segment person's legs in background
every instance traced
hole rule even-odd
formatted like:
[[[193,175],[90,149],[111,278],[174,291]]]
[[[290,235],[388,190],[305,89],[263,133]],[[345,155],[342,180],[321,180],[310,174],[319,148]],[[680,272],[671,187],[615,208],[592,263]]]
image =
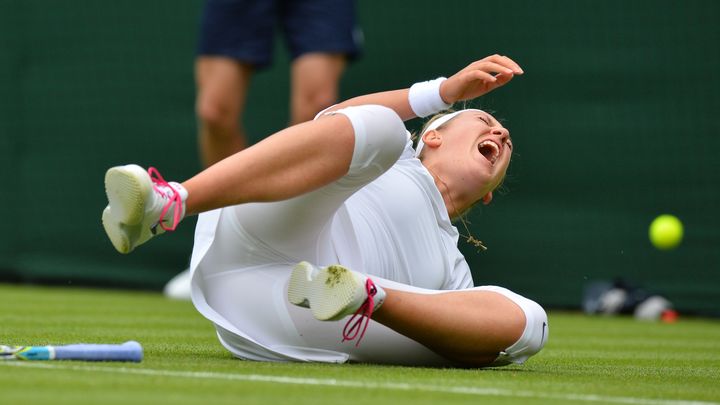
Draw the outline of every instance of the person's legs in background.
[[[207,167],[243,149],[247,143],[241,120],[245,108],[247,92],[253,72],[269,66],[272,62],[272,55],[278,7],[275,1],[232,0],[206,0],[201,18],[195,67],[197,91],[196,112],[198,120],[200,157],[203,167]]]
[[[225,57],[200,56],[196,62],[196,74],[197,90],[196,111],[198,119],[199,137],[198,141],[201,161],[204,167],[208,167],[217,162],[243,149],[247,146],[246,136],[240,120],[246,101],[246,96],[253,70],[250,65]]]
[[[355,59],[360,52],[362,36],[356,22],[354,0],[294,0],[280,2],[278,12],[288,49],[292,60],[291,75],[290,125],[310,120],[320,111],[338,102],[340,80],[348,61]]]
[[[339,95],[339,82],[346,64],[346,59],[344,55],[340,54],[314,53],[307,53],[295,59],[291,66],[290,124],[292,125],[313,119],[318,112],[336,103]]]

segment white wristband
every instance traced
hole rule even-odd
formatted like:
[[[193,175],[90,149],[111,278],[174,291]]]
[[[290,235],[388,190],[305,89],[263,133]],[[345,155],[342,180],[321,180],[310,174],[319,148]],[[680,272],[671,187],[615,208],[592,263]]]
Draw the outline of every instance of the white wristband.
[[[443,101],[440,95],[440,86],[443,81],[448,80],[444,77],[440,77],[434,80],[416,83],[412,85],[409,91],[408,101],[415,115],[422,118],[450,108],[452,104],[448,104]]]

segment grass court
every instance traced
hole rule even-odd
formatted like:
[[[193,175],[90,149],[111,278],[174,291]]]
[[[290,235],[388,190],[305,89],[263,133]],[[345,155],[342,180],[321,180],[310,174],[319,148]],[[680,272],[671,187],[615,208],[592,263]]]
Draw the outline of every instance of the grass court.
[[[121,343],[128,340],[138,340],[144,347],[145,357],[142,363],[45,362],[0,362],[0,404],[263,404],[448,404],[452,403],[517,404],[720,404],[720,321],[682,317],[675,323],[640,322],[628,317],[590,317],[576,313],[549,311],[550,339],[545,349],[522,366],[475,370],[417,368],[355,364],[342,365],[263,363],[236,360],[217,342],[212,325],[196,312],[191,303],[168,300],[158,293],[51,287],[37,287],[0,284],[0,345],[35,345],[81,343]]]

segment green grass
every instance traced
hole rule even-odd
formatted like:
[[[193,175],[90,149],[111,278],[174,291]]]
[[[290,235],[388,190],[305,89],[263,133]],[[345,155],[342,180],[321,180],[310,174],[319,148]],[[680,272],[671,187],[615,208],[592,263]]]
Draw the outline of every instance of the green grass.
[[[145,403],[200,404],[335,404],[363,403],[420,404],[468,403],[533,404],[617,403],[636,404],[683,404],[720,401],[720,321],[682,318],[674,324],[640,322],[624,317],[587,317],[579,314],[550,312],[551,336],[545,350],[522,366],[477,370],[416,368],[350,364],[342,365],[263,363],[241,361],[233,358],[217,343],[212,326],[196,312],[190,303],[167,300],[159,294],[100,290],[0,285],[0,343],[12,345],[37,345],[85,342],[110,343],[137,340],[144,345],[146,359],[141,363],[36,362],[0,362],[0,404],[140,404]]]

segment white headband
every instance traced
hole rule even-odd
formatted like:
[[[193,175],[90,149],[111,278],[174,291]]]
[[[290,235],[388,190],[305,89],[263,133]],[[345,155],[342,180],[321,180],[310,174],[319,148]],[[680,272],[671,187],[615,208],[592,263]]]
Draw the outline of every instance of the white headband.
[[[476,109],[465,109],[444,115],[434,121],[429,125],[425,129],[419,136],[414,156],[418,158],[424,146],[423,137],[426,132],[437,129],[439,127],[454,118],[461,113],[469,111],[473,111],[482,112],[482,110]]]

